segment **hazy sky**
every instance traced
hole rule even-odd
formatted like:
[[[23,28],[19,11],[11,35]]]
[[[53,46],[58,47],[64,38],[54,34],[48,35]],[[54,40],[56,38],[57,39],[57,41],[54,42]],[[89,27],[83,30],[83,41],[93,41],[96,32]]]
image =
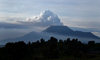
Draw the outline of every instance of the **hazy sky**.
[[[0,0],[0,23],[5,22],[10,22],[15,23],[17,19],[18,20],[23,20],[30,17],[39,15],[41,11],[48,10],[46,9],[50,10],[59,16],[62,22],[66,25],[71,27],[75,27],[88,28],[95,30],[96,31],[94,31],[96,35],[100,36],[100,32],[97,32],[100,30],[99,25],[100,27],[100,0]],[[7,38],[14,36],[15,35],[22,35],[18,33],[21,33],[19,32],[26,33],[19,30],[16,30],[0,29],[0,38],[3,39],[4,39],[6,35]],[[7,36],[9,35],[9,32],[11,36]]]
[[[3,21],[11,21],[18,20],[22,20],[27,17],[30,17],[35,16],[40,14],[40,12],[47,9],[52,11],[59,16],[63,23],[68,26],[74,27],[89,28],[94,28],[99,29],[100,23],[100,0],[0,0],[0,19],[1,23]]]

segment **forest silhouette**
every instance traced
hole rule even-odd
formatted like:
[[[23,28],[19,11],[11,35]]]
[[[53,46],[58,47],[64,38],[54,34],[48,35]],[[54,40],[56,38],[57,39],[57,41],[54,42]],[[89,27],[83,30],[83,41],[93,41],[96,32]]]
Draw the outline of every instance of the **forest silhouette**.
[[[32,42],[26,43],[22,41],[16,42],[11,42],[7,43],[4,47],[0,48],[0,60],[82,60],[86,59],[84,60],[90,60],[88,59],[93,60],[91,59],[95,60],[95,59],[99,60],[100,58],[99,59],[100,55],[100,43],[95,43],[95,41],[89,41],[87,44],[83,43],[77,39],[72,39],[68,38],[65,40],[59,40],[56,38],[52,37],[48,40],[46,42],[43,38],[35,42]]]

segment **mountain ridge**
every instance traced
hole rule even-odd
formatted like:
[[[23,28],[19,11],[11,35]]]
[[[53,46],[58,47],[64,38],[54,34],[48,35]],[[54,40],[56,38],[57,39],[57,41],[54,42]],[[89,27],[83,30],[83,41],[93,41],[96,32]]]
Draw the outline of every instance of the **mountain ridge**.
[[[42,31],[42,32],[35,32],[33,31],[21,37],[18,37],[18,38],[13,38],[13,39],[6,39],[6,40],[2,40],[2,41],[0,41],[0,44],[4,44],[8,42],[16,42],[16,41],[23,41],[27,43],[30,41],[30,42],[33,42],[39,40],[39,39],[43,38],[47,40],[51,37],[53,36],[54,37],[58,38],[58,39],[66,39],[66,38],[77,38],[80,39],[82,41],[82,38],[86,38],[87,40],[85,40],[83,41],[84,42],[84,41],[90,41],[90,40],[99,41],[100,38],[92,34],[91,32],[82,32],[82,31],[75,31],[66,26],[50,26],[50,27],[48,27],[47,29]],[[51,29],[51,28],[53,28]],[[96,40],[95,40],[96,39]]]
[[[66,26],[52,26],[48,27],[46,30],[42,31],[45,32],[57,34],[69,36],[74,36],[79,37],[90,38],[94,38],[98,39],[100,37],[96,36],[90,32],[85,32],[79,31],[75,31]]]

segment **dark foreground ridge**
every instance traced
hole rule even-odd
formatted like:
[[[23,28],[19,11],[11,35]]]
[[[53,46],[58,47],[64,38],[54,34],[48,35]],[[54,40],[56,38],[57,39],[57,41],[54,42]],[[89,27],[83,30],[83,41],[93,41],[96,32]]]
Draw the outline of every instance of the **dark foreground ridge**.
[[[7,43],[5,46],[5,47],[0,48],[0,60],[100,60],[100,43],[95,43],[95,41],[89,41],[88,44],[84,44],[79,41],[77,40],[79,39],[74,39],[70,40],[70,38],[69,38],[65,40],[57,40],[56,38],[52,37],[47,41],[43,40],[45,39],[41,39],[38,41],[34,42],[30,43],[32,42],[27,43],[27,44],[22,41],[17,42],[13,43]]]

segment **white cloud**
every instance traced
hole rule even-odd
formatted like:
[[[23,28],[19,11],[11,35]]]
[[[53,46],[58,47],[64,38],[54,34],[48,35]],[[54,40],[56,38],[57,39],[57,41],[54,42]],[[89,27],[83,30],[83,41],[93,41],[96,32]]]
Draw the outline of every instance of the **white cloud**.
[[[21,22],[26,24],[26,23],[30,24],[31,22],[33,25],[40,26],[45,26],[58,25],[63,25],[58,16],[52,12],[48,10],[43,11],[42,14],[41,12],[39,16],[35,16],[31,18],[27,18],[26,21],[21,21]]]

